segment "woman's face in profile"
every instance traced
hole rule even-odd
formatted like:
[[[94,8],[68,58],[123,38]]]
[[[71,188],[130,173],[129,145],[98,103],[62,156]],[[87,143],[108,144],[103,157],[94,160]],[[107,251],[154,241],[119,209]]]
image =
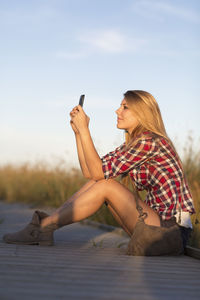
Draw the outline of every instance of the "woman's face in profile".
[[[136,117],[133,113],[131,109],[130,109],[128,104],[125,98],[124,98],[121,103],[120,108],[116,110],[117,118],[117,128],[127,130],[130,135],[132,131],[136,128],[139,123],[139,122]]]

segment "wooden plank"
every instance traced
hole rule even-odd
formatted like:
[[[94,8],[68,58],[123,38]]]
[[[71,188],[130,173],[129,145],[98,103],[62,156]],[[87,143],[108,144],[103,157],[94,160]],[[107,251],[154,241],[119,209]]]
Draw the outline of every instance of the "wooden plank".
[[[129,300],[133,299],[140,300],[153,300],[157,299],[161,300],[176,299],[186,300],[191,299],[199,299],[200,289],[200,261],[188,256],[168,257],[134,257],[125,255],[126,251],[126,247],[118,248],[117,245],[123,241],[128,243],[127,237],[122,235],[118,235],[113,232],[106,232],[94,227],[83,225],[77,223],[63,228],[57,231],[55,235],[55,246],[51,247],[30,246],[20,245],[11,245],[0,242],[0,299],[18,300],[29,299],[86,299],[105,300],[109,299],[120,300]],[[25,206],[11,205],[0,203],[0,218],[5,220],[0,226],[0,235],[17,228],[20,228],[30,217],[33,211]]]
[[[186,255],[190,256],[197,259],[200,259],[200,249],[195,248],[190,246],[187,246],[186,249]]]

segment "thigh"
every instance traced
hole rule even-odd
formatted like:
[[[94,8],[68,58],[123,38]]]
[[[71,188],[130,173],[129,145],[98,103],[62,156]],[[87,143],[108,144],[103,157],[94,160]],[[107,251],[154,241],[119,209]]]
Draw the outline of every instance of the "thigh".
[[[94,180],[90,180],[84,184],[74,195],[75,196],[79,196],[84,192],[91,188],[95,183],[96,185],[96,181]]]
[[[139,214],[136,208],[136,203],[135,198],[132,192],[120,183],[112,179],[107,180],[102,180],[102,189],[104,185],[104,191],[106,200],[113,208],[118,215],[125,226],[132,235],[132,233],[138,219]],[[139,199],[139,204],[143,209],[143,211],[147,213],[147,217],[144,222],[149,225],[160,226],[160,220],[159,216],[156,211],[151,208],[145,203]]]

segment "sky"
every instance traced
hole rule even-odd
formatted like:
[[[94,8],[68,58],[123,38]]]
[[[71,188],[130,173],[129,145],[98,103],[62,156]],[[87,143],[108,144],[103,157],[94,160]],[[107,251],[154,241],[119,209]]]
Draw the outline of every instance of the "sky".
[[[188,135],[192,135],[197,146],[200,136],[200,86],[199,82],[200,68],[200,1],[195,0],[72,0],[0,0],[0,164],[18,164],[29,162],[34,163],[41,161],[50,165],[65,162],[69,168],[78,166],[74,134],[71,130],[69,113],[77,103],[81,94],[85,94],[84,110],[90,116],[90,130],[97,150],[100,156],[114,149],[124,141],[124,133],[116,127],[116,111],[126,91],[136,89],[148,91],[156,98],[161,110],[166,129],[180,154],[188,144]]]

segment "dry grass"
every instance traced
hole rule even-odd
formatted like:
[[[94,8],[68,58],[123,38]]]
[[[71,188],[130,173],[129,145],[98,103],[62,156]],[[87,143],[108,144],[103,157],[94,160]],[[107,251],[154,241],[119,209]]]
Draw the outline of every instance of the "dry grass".
[[[184,150],[183,166],[188,183],[191,190],[194,202],[196,213],[191,217],[193,225],[193,234],[190,241],[191,245],[195,246],[199,248],[200,248],[200,151],[195,151],[194,145],[192,137],[188,137],[188,146]]]
[[[75,169],[67,170],[67,168],[64,169],[62,163],[53,168],[48,168],[47,164],[38,163],[32,166],[28,163],[19,166],[9,165],[0,167],[0,199],[5,200],[8,202],[21,202],[29,204],[36,207],[48,206],[55,207],[59,206],[82,186],[86,181],[79,170]],[[192,216],[192,220],[194,228],[194,232],[191,239],[191,245],[200,248],[200,152],[195,152],[191,138],[190,139],[189,147],[185,150],[183,164],[186,176],[193,196],[196,212],[196,214]],[[110,213],[106,206],[102,206],[102,208],[89,219],[116,226],[118,225]]]
[[[0,198],[9,202],[18,202],[28,203],[34,206],[40,206],[38,207],[47,206],[58,207],[69,197],[79,189],[86,181],[81,174],[77,169],[71,169],[69,173],[59,165],[53,169],[49,169],[45,164],[39,163],[32,166],[27,163],[20,166],[8,165],[0,168]]]

